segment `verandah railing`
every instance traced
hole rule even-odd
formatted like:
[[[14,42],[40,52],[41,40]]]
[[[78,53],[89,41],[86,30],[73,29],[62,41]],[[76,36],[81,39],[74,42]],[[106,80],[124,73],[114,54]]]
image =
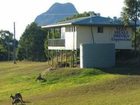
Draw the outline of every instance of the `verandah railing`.
[[[54,46],[59,47],[64,47],[65,45],[65,39],[49,39],[48,42],[48,46],[53,46],[56,47]]]

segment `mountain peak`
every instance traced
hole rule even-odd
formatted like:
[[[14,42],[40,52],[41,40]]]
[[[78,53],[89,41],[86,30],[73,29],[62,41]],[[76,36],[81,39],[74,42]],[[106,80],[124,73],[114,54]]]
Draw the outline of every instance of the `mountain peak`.
[[[59,2],[55,3],[45,12],[36,17],[35,22],[36,23],[40,26],[50,24],[52,24],[64,19],[67,17],[71,16],[78,13],[76,9],[72,3],[57,3]]]

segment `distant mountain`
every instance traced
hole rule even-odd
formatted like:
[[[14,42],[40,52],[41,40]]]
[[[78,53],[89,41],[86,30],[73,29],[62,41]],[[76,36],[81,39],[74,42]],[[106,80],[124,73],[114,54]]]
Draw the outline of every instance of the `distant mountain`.
[[[62,20],[66,18],[66,17],[73,16],[73,15],[78,13],[76,9],[73,4],[69,3],[63,3],[65,4],[58,3],[56,3],[52,5],[49,9],[49,10],[43,13],[36,17],[35,22],[36,23],[40,26],[51,24],[55,23]]]

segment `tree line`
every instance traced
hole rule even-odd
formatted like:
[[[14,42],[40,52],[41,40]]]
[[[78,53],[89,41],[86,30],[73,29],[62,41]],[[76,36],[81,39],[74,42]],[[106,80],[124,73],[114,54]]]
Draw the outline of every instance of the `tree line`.
[[[48,51],[48,42],[47,38],[48,34],[48,30],[44,29],[43,29],[35,23],[33,21],[32,23],[28,25],[20,38],[20,39],[18,42],[16,39],[16,59],[22,61],[20,60],[37,61],[46,61],[48,58],[47,49]],[[10,32],[5,30],[1,30],[0,33],[0,61],[9,61],[13,60],[14,54],[14,41],[13,34]],[[54,30],[49,30],[50,34],[50,38],[59,38],[60,30],[55,30],[56,35],[55,33],[54,35]]]
[[[14,41],[16,42],[16,57],[18,60],[22,60],[39,61],[46,61],[48,58],[47,52],[48,48],[47,41],[48,31],[45,29],[43,29],[35,23],[34,22],[29,25],[28,25],[20,38],[20,40],[18,41],[13,39],[13,33],[10,32],[6,30],[1,30],[0,33],[0,61],[14,60],[13,59],[14,48],[13,47]],[[137,22],[140,17],[140,0],[124,0],[124,6],[121,13],[121,16],[124,22],[124,25],[128,25],[131,20],[134,24],[134,33],[132,41],[135,48],[135,50],[139,50],[140,52],[140,28],[137,28]],[[90,16],[91,12],[83,12],[85,13],[75,15],[71,17],[69,17],[62,21],[83,17]],[[50,31],[50,35],[52,36],[59,37],[54,35],[53,36],[53,32]],[[95,12],[94,15],[97,15]]]
[[[12,33],[6,30],[0,30],[0,61],[11,60],[13,59],[14,46],[14,42],[13,35]],[[16,48],[18,46],[18,42],[19,41],[15,40],[16,44],[15,42]]]
[[[133,27],[134,33],[132,41],[133,41],[133,44],[135,51],[140,50],[140,43],[139,45],[140,41],[139,38],[140,40],[140,27],[139,29],[140,26],[138,26],[138,21],[140,21],[139,19],[140,17],[140,0],[124,0],[124,6],[121,13],[122,18],[124,22],[124,25],[127,25],[131,22],[133,22],[134,26]]]
[[[20,60],[24,60],[39,61],[45,61],[47,58],[45,54],[45,49],[44,44],[47,37],[47,31],[43,29],[39,26],[37,26],[37,24],[33,22],[34,23],[32,23],[26,27],[26,28],[19,41],[19,44],[17,50],[17,58]]]

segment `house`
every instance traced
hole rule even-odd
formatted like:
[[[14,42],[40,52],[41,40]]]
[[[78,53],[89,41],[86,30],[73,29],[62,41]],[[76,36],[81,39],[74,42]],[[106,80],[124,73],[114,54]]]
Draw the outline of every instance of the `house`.
[[[55,24],[50,25],[42,26],[42,28],[50,29],[51,28],[60,28],[61,30],[60,38],[58,39],[49,39],[48,44],[48,49],[64,50],[74,50],[79,49],[80,45],[80,44],[87,43],[114,43],[116,49],[132,49],[132,44],[131,40],[132,34],[132,25],[125,27],[124,26],[123,22],[115,18],[114,19],[108,18],[110,17],[92,16],[94,17],[89,17],[77,19],[66,21]]]
[[[65,21],[64,21],[54,24],[43,26],[41,27],[49,30],[50,29],[60,29],[60,33],[58,38],[51,38],[53,39],[48,38],[48,49],[51,50],[67,50],[74,51],[78,49],[80,49],[80,45],[83,44],[107,44],[111,43],[115,44],[115,49],[122,49],[124,50],[133,49],[132,46],[131,38],[132,36],[132,31],[133,25],[125,26],[124,25],[122,21],[116,18],[104,17],[97,15],[98,16],[93,16],[81,18]]]

